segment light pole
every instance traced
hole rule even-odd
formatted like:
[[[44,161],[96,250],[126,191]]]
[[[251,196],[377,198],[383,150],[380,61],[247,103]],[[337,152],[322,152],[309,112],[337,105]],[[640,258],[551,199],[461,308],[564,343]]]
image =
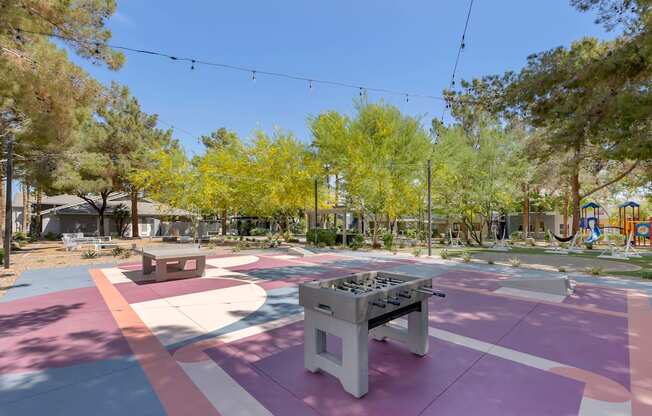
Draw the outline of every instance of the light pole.
[[[4,247],[4,268],[6,269],[10,268],[11,243],[12,235],[12,194],[13,160],[13,138],[10,134],[7,139],[6,146],[6,179],[5,224]]]
[[[432,256],[432,215],[431,192],[431,160],[429,159],[427,163],[427,181],[428,203],[428,256]]]

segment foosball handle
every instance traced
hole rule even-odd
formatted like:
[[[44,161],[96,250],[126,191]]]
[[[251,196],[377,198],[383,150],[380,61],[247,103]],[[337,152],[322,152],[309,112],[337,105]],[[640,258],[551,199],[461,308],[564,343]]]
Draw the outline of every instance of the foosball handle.
[[[369,302],[374,306],[376,306],[381,308],[385,308],[386,306],[386,304],[380,301],[376,300],[376,301]]]

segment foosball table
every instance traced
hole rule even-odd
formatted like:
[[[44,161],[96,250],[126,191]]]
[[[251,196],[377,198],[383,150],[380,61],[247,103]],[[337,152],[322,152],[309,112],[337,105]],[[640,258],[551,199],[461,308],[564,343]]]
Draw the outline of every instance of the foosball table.
[[[304,309],[304,362],[306,369],[312,372],[324,371],[338,378],[346,391],[358,398],[368,393],[368,336],[380,341],[389,338],[405,343],[412,353],[422,356],[428,354],[428,301],[431,296],[446,297],[443,293],[433,290],[431,278],[417,277],[401,274],[375,271],[353,274],[348,276],[303,283],[299,288],[299,300]],[[326,345],[327,333],[339,337],[342,342],[342,353],[340,357],[328,351]],[[390,321],[407,315],[407,328],[391,325]]]

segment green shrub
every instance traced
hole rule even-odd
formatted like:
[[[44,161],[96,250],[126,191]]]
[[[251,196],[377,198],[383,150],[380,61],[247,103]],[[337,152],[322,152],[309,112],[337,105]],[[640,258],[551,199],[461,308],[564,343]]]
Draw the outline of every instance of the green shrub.
[[[386,250],[392,250],[392,249],[394,245],[394,238],[393,234],[389,233],[385,233],[382,238],[383,240],[383,245]]]
[[[319,246],[319,243],[324,243],[324,246],[334,246],[336,243],[336,230],[332,229],[310,229],[306,235],[306,238],[309,243],[315,244]]]
[[[518,258],[516,257],[512,257],[514,258],[509,259],[509,264],[513,267],[520,267],[521,265],[521,260]]]
[[[0,249],[0,263],[4,261],[4,253],[3,249]]]
[[[358,250],[358,249],[363,247],[364,245],[364,238],[361,234],[357,233],[353,235],[352,235],[349,242],[349,247],[353,250]]]
[[[597,266],[593,266],[588,270],[591,275],[594,276],[599,276],[603,274],[603,270],[602,268]]]
[[[558,271],[562,273],[566,273],[567,271],[567,270],[564,266],[560,266],[559,268],[558,266]]]
[[[250,230],[250,235],[253,236],[262,236],[266,235],[269,231],[267,229],[259,227],[255,227]]]
[[[470,263],[471,261],[471,255],[469,252],[465,251],[464,250],[461,257],[464,263]]]
[[[400,240],[398,246],[401,249],[405,248],[405,242],[404,240]]]
[[[13,234],[13,240],[19,242],[26,242],[30,239],[29,238],[26,233],[21,232],[17,232]]]
[[[445,260],[449,258],[450,256],[450,255],[447,249],[442,249],[440,253],[440,257]]]
[[[81,254],[82,259],[94,259],[98,257],[98,255],[97,251],[90,249],[85,251]]]
[[[53,241],[57,240],[57,236],[53,233],[51,232],[47,232],[44,236],[45,239],[49,241]]]
[[[495,261],[492,259],[488,259],[487,262],[487,264],[491,265],[495,264]]]
[[[118,246],[114,248],[113,248],[111,252],[112,256],[115,257],[120,257],[124,255],[125,249],[119,246]]]
[[[652,270],[648,269],[645,269],[640,272],[643,279],[652,279]]]
[[[412,254],[416,257],[420,257],[422,253],[422,251],[421,247],[416,246],[413,250]]]
[[[320,248],[324,248],[328,245],[325,242],[321,241],[320,240],[317,244],[318,247]]]

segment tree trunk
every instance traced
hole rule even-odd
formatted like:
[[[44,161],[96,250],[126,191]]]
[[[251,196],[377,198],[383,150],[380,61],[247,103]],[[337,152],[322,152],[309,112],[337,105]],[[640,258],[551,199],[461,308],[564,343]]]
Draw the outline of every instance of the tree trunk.
[[[568,237],[568,222],[569,206],[570,200],[569,196],[567,192],[565,192],[564,195],[564,200],[563,221],[563,237]]]
[[[41,236],[42,232],[42,220],[41,213],[42,197],[42,193],[40,189],[41,188],[37,188],[36,195],[36,232],[39,237]]]
[[[581,201],[580,190],[579,171],[579,167],[575,166],[571,175],[571,187],[572,209],[572,234],[578,232],[580,224],[580,205]]]
[[[135,188],[131,190],[131,218],[132,238],[140,238],[139,228],[139,224],[138,205],[137,206],[138,200],[138,192]]]
[[[0,241],[4,242],[5,219],[6,209],[4,201],[5,201],[5,192],[6,186],[5,188],[4,174],[4,170],[3,168],[0,178],[0,236]]]
[[[29,234],[30,230],[29,231],[31,219],[30,198],[30,188],[28,184],[24,183],[23,186],[23,216],[22,227],[24,233]]]
[[[524,194],[523,218],[523,239],[525,240],[529,233],[529,216],[530,212],[529,195],[529,183],[525,183],[523,186]]]
[[[222,210],[221,221],[221,232],[222,236],[226,236],[227,232],[227,210],[225,209]]]

